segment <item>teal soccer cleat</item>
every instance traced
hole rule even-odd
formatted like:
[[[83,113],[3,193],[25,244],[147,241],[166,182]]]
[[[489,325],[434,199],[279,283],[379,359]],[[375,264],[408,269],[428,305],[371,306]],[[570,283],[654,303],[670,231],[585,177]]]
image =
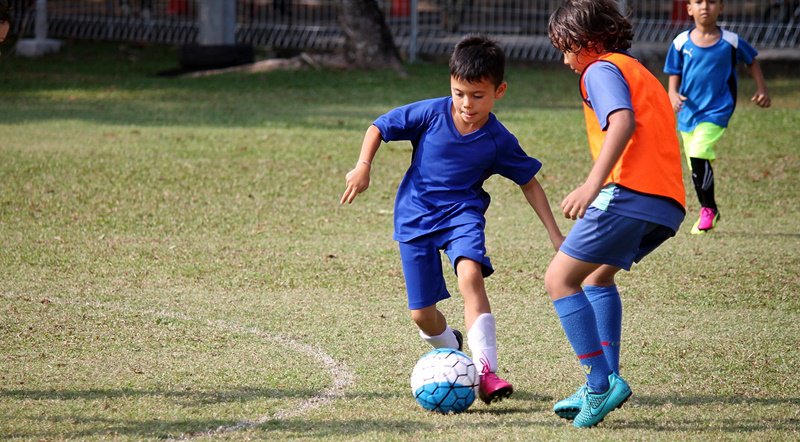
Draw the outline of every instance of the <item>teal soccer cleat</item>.
[[[604,393],[597,393],[587,392],[582,406],[580,411],[574,419],[573,426],[580,428],[588,428],[596,425],[604,419],[606,415],[615,409],[621,407],[628,399],[633,394],[627,383],[621,377],[614,373],[609,375],[609,380],[610,388]]]
[[[560,417],[564,419],[571,420],[579,413],[582,407],[584,399],[588,391],[588,387],[587,384],[583,384],[575,393],[568,397],[557,402],[553,408],[553,412]]]

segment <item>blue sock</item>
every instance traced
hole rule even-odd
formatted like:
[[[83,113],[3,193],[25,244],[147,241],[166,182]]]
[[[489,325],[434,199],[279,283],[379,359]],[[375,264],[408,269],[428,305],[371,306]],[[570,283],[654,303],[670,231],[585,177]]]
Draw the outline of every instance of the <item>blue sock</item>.
[[[619,374],[619,363],[621,339],[622,319],[622,305],[620,296],[615,284],[611,286],[584,286],[584,291],[595,313],[599,336],[607,360],[610,367],[615,373]]]
[[[589,301],[583,291],[569,296],[555,300],[553,304],[569,341],[573,348],[585,373],[590,391],[599,393],[607,391],[609,387],[608,377],[611,371],[603,351],[597,329],[595,314]]]

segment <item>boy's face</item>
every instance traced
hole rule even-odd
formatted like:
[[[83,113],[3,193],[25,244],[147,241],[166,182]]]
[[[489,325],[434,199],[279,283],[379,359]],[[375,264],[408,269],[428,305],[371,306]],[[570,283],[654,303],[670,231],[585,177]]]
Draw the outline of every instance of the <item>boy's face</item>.
[[[580,75],[590,63],[597,59],[600,54],[594,51],[590,51],[585,48],[583,48],[577,51],[573,51],[563,52],[564,58],[563,63],[568,66],[576,73]]]
[[[688,15],[692,17],[696,25],[710,26],[715,25],[720,14],[723,8],[722,0],[689,0],[687,7]]]
[[[484,79],[479,82],[469,83],[451,76],[451,93],[454,107],[453,112],[454,118],[460,120],[460,122],[469,127],[479,128],[488,120],[490,112],[492,111],[495,101],[503,97],[507,87],[505,81],[496,87],[490,80]]]

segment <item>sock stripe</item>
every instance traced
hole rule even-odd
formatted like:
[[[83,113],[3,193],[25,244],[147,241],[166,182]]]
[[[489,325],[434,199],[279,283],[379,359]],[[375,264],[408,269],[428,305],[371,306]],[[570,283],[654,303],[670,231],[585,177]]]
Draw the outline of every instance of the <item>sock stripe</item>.
[[[611,346],[611,343],[607,341],[601,341],[601,345],[604,346]]]
[[[603,354],[603,350],[601,349],[594,352],[584,354],[580,355],[577,356],[579,360],[581,360],[598,356]]]

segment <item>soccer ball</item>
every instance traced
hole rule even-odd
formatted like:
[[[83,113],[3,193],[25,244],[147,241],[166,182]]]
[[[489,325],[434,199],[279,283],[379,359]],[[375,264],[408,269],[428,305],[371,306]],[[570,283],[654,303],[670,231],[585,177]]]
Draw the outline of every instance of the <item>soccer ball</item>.
[[[457,350],[448,348],[440,348],[431,351],[422,356],[414,367],[410,380],[412,392],[418,404],[424,409],[444,414],[464,412],[474,401],[478,390],[479,376],[472,360],[465,354]]]

